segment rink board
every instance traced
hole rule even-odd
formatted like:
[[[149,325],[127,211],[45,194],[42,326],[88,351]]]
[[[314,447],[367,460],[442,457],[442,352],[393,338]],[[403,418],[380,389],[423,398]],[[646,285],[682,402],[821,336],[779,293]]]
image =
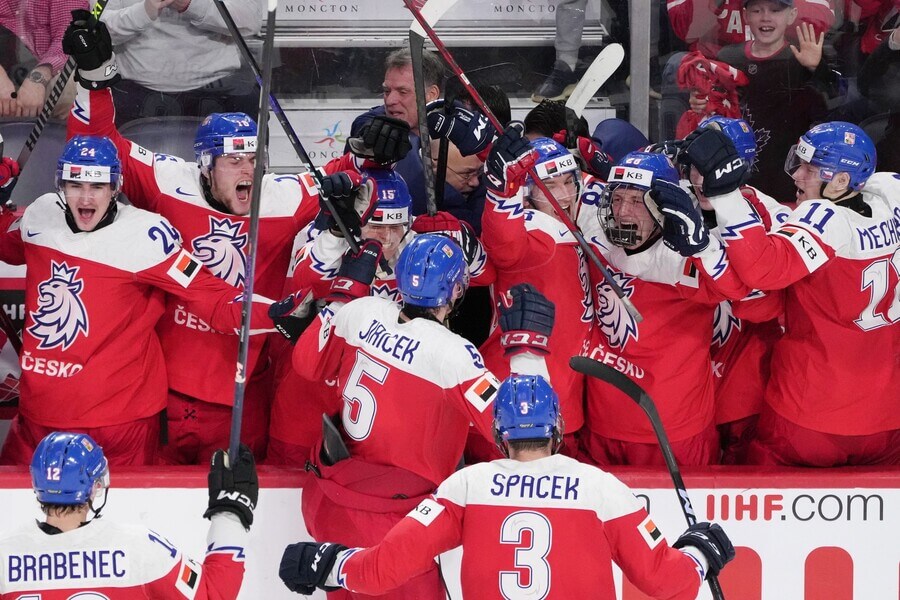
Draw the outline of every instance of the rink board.
[[[776,471],[718,468],[697,472],[686,470],[685,479],[699,519],[721,522],[738,548],[738,558],[722,575],[723,588],[729,600],[897,600],[900,560],[900,471],[856,470],[804,470]],[[199,517],[206,507],[205,468],[115,469],[105,518],[144,523],[165,535],[189,554],[202,558],[208,522]],[[296,470],[261,467],[261,496],[254,523],[242,599],[265,598],[269,600],[297,598],[283,587],[276,575],[281,552],[287,543],[309,538],[299,513],[299,475]],[[623,469],[614,470],[649,507],[655,522],[671,542],[686,526],[667,472]],[[0,468],[0,499],[3,509],[2,530],[39,515],[25,470]],[[454,599],[459,599],[458,576],[449,572],[458,564],[458,554],[443,561]],[[619,582],[621,600],[641,600],[645,597],[626,582]],[[700,597],[711,598],[706,587]]]

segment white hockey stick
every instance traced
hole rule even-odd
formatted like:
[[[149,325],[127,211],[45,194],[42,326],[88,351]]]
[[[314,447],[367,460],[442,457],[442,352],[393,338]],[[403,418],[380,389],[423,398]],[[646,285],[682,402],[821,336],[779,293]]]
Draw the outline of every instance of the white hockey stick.
[[[565,104],[566,108],[572,109],[577,117],[581,117],[587,104],[601,86],[610,78],[623,62],[624,56],[624,50],[622,44],[615,43],[607,46],[599,53],[580,80]]]
[[[431,28],[452,6],[456,4],[457,0],[427,0],[425,4],[419,11],[421,15]],[[408,29],[425,40],[428,36],[421,24],[415,19]]]

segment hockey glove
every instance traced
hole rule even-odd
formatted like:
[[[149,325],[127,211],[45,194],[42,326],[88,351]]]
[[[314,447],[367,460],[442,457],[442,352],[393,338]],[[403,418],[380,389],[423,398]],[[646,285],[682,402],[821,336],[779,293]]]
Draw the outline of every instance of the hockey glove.
[[[348,547],[339,544],[307,542],[302,542],[289,545],[285,548],[280,564],[279,576],[290,591],[305,595],[312,595],[317,588],[328,592],[343,589],[337,586],[326,586],[325,583],[334,566],[338,555]]]
[[[655,177],[651,188],[650,195],[664,215],[663,224],[663,240],[666,246],[685,257],[694,256],[707,248],[710,242],[709,232],[698,209],[694,206],[691,196],[679,186],[667,181]]]
[[[602,150],[600,146],[593,139],[581,136],[577,138],[577,156],[580,156],[587,172],[603,181],[608,181],[610,173],[614,162],[611,156]]]
[[[528,171],[534,166],[537,156],[537,152],[523,136],[524,126],[521,122],[512,122],[498,139],[494,141],[485,163],[486,185],[495,194],[504,198],[509,198],[515,195],[526,179]]]
[[[110,36],[105,24],[97,19],[87,10],[78,9],[71,12],[72,19],[62,38],[63,51],[74,59],[78,68],[76,75],[81,84],[88,89],[100,89],[112,86],[122,78],[118,73]]]
[[[337,276],[331,283],[330,294],[325,298],[329,302],[333,301],[348,302],[357,298],[368,296],[379,263],[382,257],[382,244],[376,240],[369,239],[364,241],[360,244],[358,252],[355,253],[351,250],[344,254]]]
[[[211,459],[211,466],[208,478],[209,501],[208,507],[203,516],[209,519],[212,515],[225,511],[230,512],[238,516],[245,528],[249,529],[253,521],[253,515],[258,499],[259,485],[254,458],[248,446],[241,444],[239,448],[238,457],[234,465],[230,465],[227,451],[219,449],[215,451]]]
[[[720,131],[711,127],[705,127],[691,133],[683,142],[682,160],[695,167],[704,178],[702,189],[704,196],[710,197],[723,195],[737,189],[749,179],[750,171],[748,163],[739,156],[730,138]]]
[[[506,355],[510,356],[526,351],[542,354],[549,353],[549,338],[552,332],[555,318],[555,305],[527,282],[514,286],[500,298],[500,325],[502,332],[500,340]]]
[[[337,224],[338,220],[342,222],[353,237],[358,238],[361,234],[361,227],[369,221],[377,205],[376,186],[374,180],[367,178],[363,179],[359,174],[348,171],[342,171],[331,175],[323,177],[319,200],[320,212],[316,219],[315,226],[323,230],[328,229],[338,236],[342,236]],[[327,197],[334,210],[334,214],[325,202],[323,197]]]
[[[735,550],[732,543],[721,527],[717,523],[699,522],[689,527],[685,533],[680,536],[673,545],[674,548],[682,548],[686,546],[697,548],[707,560],[708,566],[707,575],[718,575],[722,568],[735,557]]]
[[[644,148],[644,151],[652,153],[658,153],[666,155],[676,166],[681,158],[680,154],[684,142],[681,140],[667,140],[653,144],[652,144]]]
[[[359,137],[348,139],[348,144],[353,154],[359,157],[372,160],[381,165],[387,165],[402,160],[411,149],[411,144],[409,140],[410,127],[405,121],[384,115],[377,115],[361,131]]]
[[[280,301],[272,304],[268,310],[268,316],[272,319],[275,329],[291,342],[292,346],[297,340],[316,316],[314,299],[311,291],[304,296],[301,292],[292,294]]]
[[[463,156],[469,156],[482,152],[494,138],[496,131],[485,116],[478,112],[470,111],[457,102],[453,103],[450,114],[444,112],[445,102],[442,98],[427,104],[427,119],[430,136],[434,138],[446,138],[455,145]]]
[[[20,169],[16,160],[8,157],[2,157],[0,160],[0,188],[3,188],[10,184],[20,173]]]
[[[431,216],[422,214],[416,217],[412,226],[413,231],[419,234],[432,233],[438,233],[454,240],[462,248],[467,264],[472,269],[473,263],[480,254],[480,244],[470,224],[460,220],[449,212],[440,211]]]

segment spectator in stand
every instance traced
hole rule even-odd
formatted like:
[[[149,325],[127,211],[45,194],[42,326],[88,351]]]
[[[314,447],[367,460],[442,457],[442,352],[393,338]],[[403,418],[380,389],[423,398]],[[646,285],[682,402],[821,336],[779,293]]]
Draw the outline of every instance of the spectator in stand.
[[[870,112],[877,113],[888,112],[884,136],[876,145],[880,166],[886,171],[900,172],[900,24],[881,43],[866,60],[859,71],[858,83],[859,91],[869,100]]]
[[[215,5],[218,0],[110,0],[101,18],[108,28],[118,59],[118,69],[124,81],[115,88],[116,122],[120,125],[137,118],[181,115],[202,116],[215,112],[235,112],[256,113],[258,102],[258,89],[249,68],[243,68],[240,52]],[[260,0],[223,0],[240,31],[244,37],[259,35],[264,15],[265,2]]]
[[[783,202],[793,197],[794,185],[782,176],[784,157],[792,144],[814,122],[825,116],[825,95],[836,93],[837,75],[822,59],[824,34],[817,35],[811,26],[804,24],[797,27],[799,43],[796,47],[789,44],[785,36],[787,29],[796,21],[797,11],[792,0],[749,0],[745,2],[744,17],[754,37],[752,41],[727,46],[720,51],[717,59],[744,71],[750,82],[740,90],[744,118],[756,132],[759,145],[757,169],[751,177],[750,183]]]
[[[900,26],[900,2],[896,0],[845,0],[845,7],[846,13],[858,21],[858,26],[861,31],[860,50],[867,55],[873,52],[884,39],[890,35],[893,30]]]
[[[713,115],[731,118],[740,118],[740,109],[737,88],[748,83],[746,75],[732,66],[713,60],[708,59],[698,52],[693,52],[686,55],[678,71],[678,85],[680,89],[689,91],[691,108],[682,115],[675,132],[677,139],[682,139],[695,130],[701,121]]]
[[[51,2],[27,2],[23,0],[0,0],[0,25],[14,35],[28,50],[36,61],[23,80],[17,81],[15,52],[11,46],[0,53],[2,64],[0,71],[0,117],[33,117],[38,115],[67,58],[62,49],[62,36],[70,20],[72,10],[88,8],[87,0],[55,0]],[[54,118],[65,118],[75,94],[74,82],[69,82],[53,113]]]

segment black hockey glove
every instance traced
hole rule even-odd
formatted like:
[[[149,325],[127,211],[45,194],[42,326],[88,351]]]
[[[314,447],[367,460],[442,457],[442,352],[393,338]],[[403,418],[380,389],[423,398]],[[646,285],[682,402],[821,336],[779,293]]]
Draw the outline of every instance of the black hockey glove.
[[[336,586],[326,586],[325,582],[333,567],[338,554],[348,548],[339,544],[307,542],[302,542],[288,545],[285,549],[280,563],[279,576],[290,591],[305,595],[312,595],[317,588],[328,592],[342,589]]]
[[[88,89],[101,89],[115,84],[122,78],[118,73],[109,32],[105,24],[97,19],[87,10],[78,9],[71,12],[72,19],[62,38],[62,46],[65,53],[73,57],[78,68],[76,75],[79,81]]]
[[[368,296],[379,263],[382,257],[382,244],[376,240],[367,239],[360,244],[358,252],[348,250],[344,255],[336,278],[332,281],[329,294],[326,298],[327,302],[333,301],[348,302],[357,298]]]
[[[330,230],[336,235],[341,236],[337,223],[338,219],[344,224],[353,237],[358,238],[361,234],[361,227],[368,222],[377,206],[374,180],[368,178],[364,180],[358,173],[343,171],[323,177],[319,200],[320,212],[315,221],[315,227],[322,230]],[[334,214],[325,202],[323,197],[327,197],[334,210]]]
[[[501,197],[508,198],[514,196],[525,181],[529,169],[534,166],[537,156],[537,152],[523,136],[524,126],[521,122],[512,122],[500,137],[495,140],[488,155],[485,165],[487,187],[495,194]]]
[[[249,529],[253,521],[253,515],[258,499],[259,487],[254,458],[248,446],[240,444],[236,463],[229,466],[228,453],[224,450],[216,450],[211,459],[211,466],[208,478],[209,506],[203,515],[206,519],[220,512],[226,511],[237,514],[245,528]]]
[[[268,316],[272,319],[275,329],[291,342],[293,346],[316,316],[315,303],[312,292],[308,292],[304,297],[299,292],[290,295],[278,302],[271,304],[268,310]]]
[[[749,164],[739,156],[730,138],[720,131],[711,127],[706,127],[693,131],[684,141],[680,158],[686,163],[695,167],[704,178],[702,189],[704,196],[710,197],[722,195],[736,190],[749,179],[750,171]]]
[[[684,143],[682,140],[667,140],[653,144],[652,144],[644,148],[644,151],[652,153],[658,153],[666,155],[671,161],[677,165],[681,158],[680,154]]]
[[[555,320],[555,305],[530,284],[522,283],[514,286],[505,294],[501,296],[499,308],[500,313],[501,343],[507,356],[527,351],[543,354],[549,353],[549,340]]]
[[[408,123],[402,120],[384,115],[377,115],[366,125],[362,129],[358,137],[348,139],[348,144],[353,154],[364,159],[369,159],[381,165],[387,165],[402,160],[411,149],[409,138],[410,128]]]
[[[735,557],[735,550],[732,543],[721,527],[717,523],[699,522],[689,527],[685,533],[680,536],[673,545],[674,548],[681,548],[685,546],[692,546],[701,551],[708,563],[707,575],[718,575],[722,568]]]
[[[691,196],[679,186],[668,181],[654,178],[650,193],[651,198],[655,201],[664,217],[663,224],[663,240],[665,245],[685,257],[693,256],[708,248],[710,241],[709,232],[703,221],[702,214],[694,205]]]
[[[478,112],[470,111],[458,102],[454,102],[448,115],[444,110],[445,101],[441,99],[432,102],[427,105],[427,119],[430,136],[434,138],[446,138],[455,145],[463,156],[468,156],[477,154],[485,149],[497,133],[486,117]]]

